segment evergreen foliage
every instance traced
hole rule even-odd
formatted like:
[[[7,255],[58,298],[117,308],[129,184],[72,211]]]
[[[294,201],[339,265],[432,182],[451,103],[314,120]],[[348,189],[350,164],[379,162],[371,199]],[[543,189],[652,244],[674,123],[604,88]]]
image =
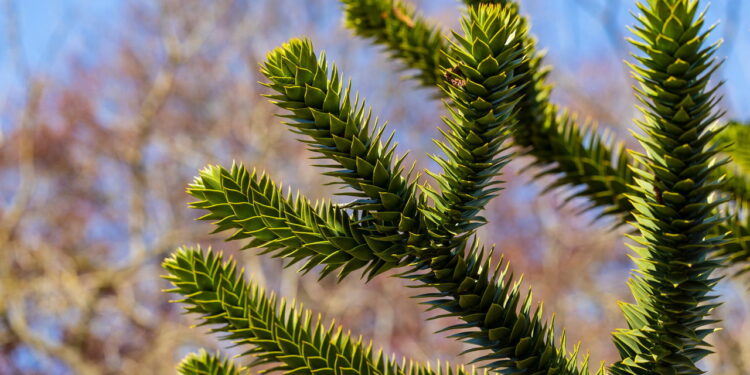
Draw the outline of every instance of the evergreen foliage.
[[[296,133],[309,136],[310,149],[321,154],[321,159],[327,159],[329,163],[318,166],[335,169],[323,174],[341,179],[341,183],[354,190],[347,193],[355,198],[347,207],[362,213],[359,221],[365,237],[369,242],[373,251],[395,259],[405,255],[404,243],[416,241],[409,232],[419,233],[420,222],[417,209],[416,183],[403,177],[403,158],[394,157],[393,133],[383,141],[384,128],[371,121],[371,111],[365,109],[364,101],[350,100],[350,87],[344,88],[335,66],[329,74],[325,57],[316,58],[311,42],[304,40],[293,40],[268,54],[262,73],[272,82],[267,85],[279,94],[270,96],[274,103],[290,112],[286,117]],[[372,275],[385,270],[385,262],[381,267],[373,269]]]
[[[242,374],[243,369],[235,367],[235,365],[230,361],[222,358],[217,355],[210,354],[204,350],[200,350],[200,353],[193,353],[184,358],[182,362],[178,366],[178,371],[180,375],[238,375]]]
[[[643,54],[635,56],[639,64],[631,66],[641,86],[637,91],[645,118],[638,123],[646,135],[636,135],[646,154],[632,153],[646,168],[635,169],[637,185],[628,197],[635,209],[633,213],[640,236],[632,238],[639,244],[631,247],[638,256],[635,260],[638,268],[629,284],[636,300],[636,304],[621,304],[629,329],[615,332],[615,343],[624,359],[613,366],[612,374],[646,373],[667,374],[693,374],[701,372],[695,364],[710,352],[704,339],[713,329],[708,315],[717,304],[711,302],[716,296],[709,294],[719,280],[711,273],[721,264],[708,255],[723,242],[723,236],[711,236],[710,231],[720,220],[715,209],[723,200],[710,200],[709,196],[718,189],[720,182],[710,177],[721,163],[714,159],[718,149],[710,142],[718,130],[710,127],[720,116],[715,109],[717,100],[709,86],[709,78],[717,65],[713,57],[718,45],[704,46],[709,31],[703,30],[703,14],[698,14],[698,2],[689,0],[664,1],[649,1],[648,5],[638,4],[642,12],[634,31],[639,40],[631,41]]]
[[[734,198],[739,208],[746,208],[750,207],[750,147],[750,126],[736,122],[732,122],[727,125],[725,130],[718,135],[718,141],[723,146],[723,150],[732,161],[723,171],[729,177],[724,190],[728,193],[730,198]]]
[[[248,172],[242,165],[234,165],[230,171],[218,166],[206,167],[187,191],[200,200],[190,205],[195,208],[207,210],[211,212],[199,219],[216,221],[217,231],[235,230],[229,240],[251,239],[245,247],[265,248],[267,252],[290,260],[290,264],[307,260],[300,270],[307,271],[318,265],[325,264],[321,277],[340,268],[340,278],[355,270],[367,266],[368,273],[373,274],[380,270],[392,268],[398,265],[398,259],[387,254],[373,251],[373,246],[369,245],[363,227],[359,224],[361,214],[353,217],[344,210],[329,203],[324,202],[314,205],[298,194],[294,199],[289,195],[284,195],[281,188],[276,186],[267,176]]]
[[[439,192],[427,187],[423,189],[435,204],[423,210],[430,228],[435,227],[433,237],[443,237],[452,239],[453,245],[457,245],[477,227],[486,221],[478,214],[500,189],[494,186],[500,183],[494,179],[509,159],[507,140],[514,127],[518,94],[523,87],[519,81],[524,77],[515,72],[525,59],[523,43],[526,32],[515,12],[484,7],[469,11],[469,17],[463,19],[464,36],[454,33],[455,41],[451,43],[449,60],[441,87],[450,101],[446,104],[451,117],[444,118],[448,131],[442,131],[446,142],[436,141],[437,146],[446,155],[432,157],[443,170],[441,174],[428,173],[434,177],[440,188]]]
[[[416,69],[418,73],[413,77],[426,87],[434,87],[441,82],[441,69],[445,64],[446,58],[441,51],[445,49],[446,42],[435,27],[431,26],[424,20],[405,2],[398,0],[340,0],[344,7],[345,19],[345,24],[359,36],[373,39],[376,43],[386,45],[392,58],[400,60],[405,63],[407,67]]]
[[[750,272],[750,215],[748,211],[750,207],[750,147],[750,126],[732,121],[718,136],[724,154],[733,161],[722,171],[728,175],[724,188],[726,198],[732,199],[731,205],[724,210],[728,216],[727,222],[720,225],[720,232],[731,232],[732,236],[728,240],[715,255],[721,259],[728,265],[736,268],[738,276]]]
[[[575,187],[572,197],[584,198],[604,216],[615,216],[617,223],[631,222],[640,235],[633,235],[636,269],[629,284],[636,302],[620,304],[629,326],[614,333],[614,342],[623,358],[609,367],[599,366],[597,374],[699,374],[698,361],[710,352],[704,339],[716,328],[709,314],[716,305],[713,289],[719,279],[714,270],[725,265],[739,265],[740,271],[750,269],[750,221],[747,214],[750,156],[741,145],[749,140],[750,132],[743,125],[716,126],[721,116],[710,78],[716,68],[715,45],[705,45],[709,32],[697,0],[649,0],[639,4],[634,44],[639,50],[631,67],[641,86],[636,90],[645,118],[638,124],[645,134],[636,136],[645,151],[628,153],[594,128],[579,126],[574,117],[549,101],[551,87],[545,81],[548,73],[517,4],[509,0],[467,1],[460,32],[445,36],[401,0],[342,0],[346,27],[382,46],[395,59],[416,70],[420,85],[437,88],[447,107],[443,140],[435,141],[443,155],[431,155],[443,171],[430,173],[437,185],[421,184],[403,165],[403,157],[396,156],[394,140],[357,95],[353,100],[351,87],[322,54],[317,56],[310,40],[294,39],[270,52],[261,68],[271,92],[269,99],[284,110],[287,127],[314,151],[324,174],[335,179],[352,201],[346,204],[308,201],[303,195],[287,193],[266,174],[248,171],[243,165],[205,167],[187,191],[198,200],[190,205],[207,213],[200,219],[214,222],[217,232],[232,231],[228,238],[299,265],[301,272],[320,271],[320,278],[335,272],[340,280],[359,270],[368,280],[392,268],[425,292],[418,296],[426,306],[463,322],[443,329],[481,355],[475,362],[490,371],[511,374],[589,374],[588,357],[579,358],[579,346],[568,352],[564,331],[557,339],[554,322],[544,322],[542,305],[533,303],[531,292],[523,293],[504,259],[493,264],[495,249],[486,250],[473,234],[485,221],[480,212],[502,190],[497,177],[513,156],[509,149],[514,145],[533,158],[539,174],[555,176],[550,188]],[[462,367],[433,370],[418,363],[400,364],[333,325],[326,329],[311,312],[278,299],[245,279],[232,260],[224,261],[221,254],[198,248],[182,248],[164,262],[167,276],[188,312],[198,314],[221,338],[241,347],[258,363],[290,374],[464,374]],[[190,355],[178,368],[184,374],[235,374],[244,372],[229,361],[204,353]]]
[[[333,324],[326,328],[318,317],[313,323],[313,313],[293,304],[289,305],[282,299],[279,303],[274,294],[268,295],[255,284],[246,282],[232,260],[223,263],[223,256],[209,250],[205,252],[198,248],[181,248],[163,263],[170,275],[166,277],[176,288],[170,291],[186,296],[179,302],[186,303],[188,311],[201,314],[205,325],[213,325],[213,332],[225,334],[222,339],[252,346],[245,354],[256,358],[252,365],[271,364],[270,372],[275,370],[296,374],[314,374],[347,375],[351,374],[466,375],[462,368],[452,370],[448,364],[445,370],[434,371],[412,363],[407,366],[401,366],[393,359],[388,359],[381,351],[374,355],[371,345],[365,345],[361,339],[354,339]],[[200,356],[192,355],[186,359],[181,367],[187,375],[191,369],[211,369],[212,373],[232,374],[232,366],[204,354]]]
[[[734,266],[737,268],[736,275],[740,276],[750,271],[750,217],[745,211],[744,216],[740,215],[733,216],[728,219],[726,224],[720,226],[721,230],[733,234],[716,254],[720,259],[724,259],[725,263],[729,266]]]

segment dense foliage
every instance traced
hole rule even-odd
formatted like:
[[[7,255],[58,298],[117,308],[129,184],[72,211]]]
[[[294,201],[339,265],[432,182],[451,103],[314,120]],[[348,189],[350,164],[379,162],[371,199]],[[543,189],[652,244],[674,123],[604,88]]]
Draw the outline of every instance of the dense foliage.
[[[239,165],[206,167],[187,191],[198,200],[191,205],[208,213],[201,218],[215,223],[218,232],[231,230],[229,238],[300,265],[302,272],[319,271],[322,277],[334,272],[341,280],[357,270],[371,279],[392,268],[425,292],[417,297],[429,306],[463,322],[446,328],[480,355],[476,362],[494,372],[528,374],[589,374],[588,358],[578,358],[578,347],[568,353],[564,333],[557,339],[554,322],[545,322],[541,305],[535,305],[530,292],[524,293],[504,260],[495,260],[496,249],[485,249],[473,234],[487,221],[480,215],[488,202],[502,191],[497,177],[512,158],[512,145],[533,157],[542,174],[556,177],[551,187],[578,187],[574,196],[588,198],[591,207],[621,223],[630,222],[638,233],[631,236],[635,270],[629,283],[636,302],[620,304],[629,327],[613,334],[622,359],[608,367],[602,364],[597,373],[626,374],[699,374],[698,362],[711,351],[704,339],[717,328],[709,313],[716,307],[717,268],[728,266],[748,267],[748,230],[747,213],[750,159],[742,144],[749,138],[747,128],[736,124],[723,127],[711,75],[718,66],[714,55],[717,45],[707,45],[709,32],[698,0],[650,0],[640,4],[632,42],[638,50],[631,68],[640,85],[636,90],[644,117],[638,123],[643,152],[625,152],[550,103],[546,69],[527,30],[529,25],[513,1],[467,1],[460,31],[445,38],[404,3],[390,0],[343,0],[347,27],[385,47],[392,57],[415,69],[420,84],[437,87],[449,114],[445,119],[444,140],[435,142],[443,155],[432,157],[443,170],[439,173],[427,171],[437,186],[421,182],[395,153],[394,137],[377,120],[336,69],[305,40],[294,39],[269,53],[261,69],[272,92],[269,99],[283,109],[287,125],[315,154],[318,162],[352,200],[346,204],[311,202],[300,194],[287,193],[269,177]],[[399,374],[464,373],[463,368],[433,371],[419,364],[401,365],[332,324],[328,329],[308,311],[279,299],[244,279],[234,262],[209,249],[182,248],[163,263],[169,279],[189,311],[198,314],[225,340],[248,349],[245,353],[269,368],[295,374]],[[179,368],[182,373],[234,374],[242,371],[225,360],[205,353],[188,357]]]

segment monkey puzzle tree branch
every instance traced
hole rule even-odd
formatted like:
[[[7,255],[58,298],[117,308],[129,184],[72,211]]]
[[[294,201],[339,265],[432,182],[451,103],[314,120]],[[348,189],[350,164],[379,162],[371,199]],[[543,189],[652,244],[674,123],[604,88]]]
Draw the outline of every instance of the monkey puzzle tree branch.
[[[520,280],[515,281],[508,264],[501,259],[496,266],[491,265],[493,250],[487,251],[480,249],[477,242],[473,242],[466,250],[463,246],[452,253],[421,261],[415,268],[404,274],[406,278],[419,282],[418,288],[435,288],[437,292],[426,293],[416,297],[427,300],[423,304],[430,306],[430,310],[439,308],[447,312],[437,317],[457,317],[464,322],[446,328],[442,331],[457,331],[451,337],[461,340],[474,346],[463,353],[489,351],[475,360],[488,369],[502,373],[533,374],[589,374],[588,357],[584,358],[580,367],[578,363],[578,344],[572,353],[566,352],[566,337],[563,330],[559,347],[555,345],[555,332],[554,319],[549,323],[544,322],[542,316],[542,304],[533,309],[531,292],[526,293],[520,292]],[[603,374],[603,367],[596,373]]]
[[[750,209],[750,146],[750,125],[734,122],[730,122],[726,127],[717,137],[717,141],[722,147],[725,154],[733,161],[725,167],[720,170],[727,175],[727,182],[722,186],[722,190],[729,194],[735,201],[739,208],[744,209]]]
[[[574,196],[585,197],[591,201],[590,208],[597,207],[603,209],[602,215],[627,215],[630,207],[624,196],[632,179],[631,171],[625,166],[630,162],[621,147],[603,139],[592,129],[581,128],[571,116],[549,102],[551,88],[545,81],[548,71],[542,64],[542,57],[536,50],[532,36],[526,35],[524,42],[528,58],[517,70],[517,74],[525,76],[518,83],[523,89],[516,96],[520,98],[518,120],[519,126],[513,131],[513,142],[536,160],[531,164],[544,170],[536,176],[554,175],[556,180],[549,188],[566,186],[579,189]],[[406,24],[396,21],[377,23],[366,22],[367,15],[377,14],[377,9],[390,7],[391,0],[342,0],[345,5],[346,25],[358,35],[374,39],[375,43],[384,45],[390,54],[395,56],[410,68],[421,69],[420,81],[424,84],[434,81],[436,86],[443,84],[447,79],[439,69],[423,70],[426,61],[432,61],[442,54],[449,57],[449,44],[445,42],[425,44],[419,47],[424,51],[434,51],[430,54],[401,56],[401,43],[392,35],[407,35],[413,31]],[[465,1],[471,7],[484,3],[497,3],[518,12],[518,5],[510,1]],[[427,24],[424,20],[414,15],[414,23]],[[522,29],[528,28],[528,21],[521,16]],[[435,78],[426,80],[421,77],[430,73],[436,74]],[[383,27],[393,31],[384,34]],[[442,53],[437,52],[437,48],[442,49]]]
[[[340,0],[344,7],[345,23],[356,35],[371,39],[377,44],[386,46],[386,50],[393,59],[402,61],[410,69],[414,69],[417,73],[412,77],[420,82],[424,87],[436,87],[442,81],[441,74],[441,67],[446,65],[447,60],[443,52],[446,48],[446,42],[438,29],[432,26],[416,13],[411,6],[400,0]]]
[[[423,185],[419,195],[414,181],[403,177],[402,158],[396,158],[391,136],[381,145],[383,127],[371,124],[370,113],[357,98],[353,104],[334,66],[330,73],[324,56],[316,56],[310,41],[294,40],[271,52],[262,70],[275,94],[269,97],[286,111],[290,127],[336,172],[325,172],[353,190],[347,194],[358,199],[348,205],[310,204],[305,198],[286,196],[268,177],[248,173],[242,166],[206,168],[188,191],[198,199],[192,207],[210,211],[201,219],[214,220],[218,231],[235,230],[230,239],[251,239],[247,247],[260,247],[293,263],[305,260],[304,273],[321,264],[323,276],[339,269],[339,279],[364,266],[369,278],[387,269],[410,265],[400,276],[435,290],[418,296],[425,304],[463,322],[444,329],[474,347],[465,352],[482,352],[477,361],[495,372],[521,374],[588,374],[588,358],[578,361],[578,346],[568,354],[564,334],[556,345],[554,322],[544,323],[541,306],[532,309],[531,293],[522,293],[504,261],[491,265],[492,252],[466,240],[485,220],[478,214],[499,190],[496,178],[508,160],[506,140],[511,136],[534,157],[543,174],[559,177],[552,186],[583,186],[574,196],[588,197],[592,207],[603,207],[603,214],[631,218],[642,235],[635,237],[638,269],[630,284],[637,303],[622,305],[629,328],[614,333],[614,341],[623,359],[610,367],[611,374],[698,374],[695,363],[708,353],[704,339],[710,332],[711,290],[718,280],[710,274],[721,264],[714,251],[724,244],[718,206],[725,201],[708,197],[722,186],[716,175],[724,163],[713,160],[723,147],[715,142],[715,89],[707,89],[715,46],[701,47],[709,31],[702,31],[703,15],[696,16],[697,0],[649,0],[635,32],[643,41],[634,43],[644,54],[633,68],[642,86],[638,95],[644,105],[641,142],[647,153],[629,156],[590,129],[583,128],[549,102],[550,87],[544,82],[546,74],[516,3],[467,1],[470,10],[462,22],[464,35],[455,34],[453,43],[440,46],[439,55],[398,51],[399,39],[408,40],[408,31],[422,34],[429,29],[399,2],[343,0],[350,26],[394,50],[395,56],[422,70],[422,82],[432,73],[449,102],[445,141],[436,142],[445,155],[433,157],[444,171],[434,175],[441,191]],[[311,323],[310,311],[300,313],[242,279],[232,261],[222,264],[221,256],[184,248],[165,263],[171,281],[193,311],[235,343],[255,345],[248,353],[291,373],[312,373],[316,368],[328,374],[401,373],[395,362],[373,357],[369,346]],[[736,260],[745,250],[742,242],[732,241],[733,252],[718,255]]]
[[[510,159],[507,141],[515,124],[517,112],[518,92],[524,88],[518,84],[524,77],[515,72],[525,58],[523,43],[525,32],[517,15],[497,7],[483,7],[469,10],[469,16],[462,20],[463,36],[454,33],[456,41],[451,43],[448,65],[444,66],[444,75],[448,81],[440,86],[450,100],[445,103],[451,116],[443,119],[449,131],[442,131],[446,142],[435,141],[446,156],[431,156],[444,171],[439,174],[429,172],[435,179],[440,187],[440,193],[426,186],[423,190],[434,200],[434,205],[425,210],[426,220],[438,228],[433,230],[436,242],[445,239],[457,244],[473,233],[475,229],[487,221],[479,215],[485,206],[501,189],[496,186],[501,183],[495,179]]]
[[[493,179],[509,159],[506,142],[515,123],[516,109],[524,77],[516,72],[526,58],[523,44],[526,29],[515,11],[495,5],[481,5],[470,9],[462,21],[463,36],[455,33],[445,76],[448,82],[442,87],[450,99],[449,110],[451,118],[445,120],[451,132],[443,132],[447,142],[436,142],[447,157],[433,157],[443,169],[443,174],[434,175],[442,190],[440,194],[428,188],[423,188],[436,204],[426,210],[425,218],[439,224],[430,234],[433,243],[417,253],[416,268],[405,276],[421,283],[421,287],[434,287],[439,291],[419,296],[428,299],[425,304],[445,310],[445,316],[457,317],[465,322],[445,329],[459,331],[452,336],[477,346],[466,351],[490,351],[477,360],[492,370],[529,374],[544,373],[575,374],[588,373],[588,363],[584,359],[583,370],[578,368],[576,351],[571,357],[566,354],[564,334],[559,350],[555,345],[553,324],[547,325],[542,321],[541,308],[531,311],[531,293],[527,294],[522,303],[518,285],[501,270],[502,261],[493,269],[490,256],[474,243],[465,255],[466,237],[485,221],[477,215],[488,201],[500,190]]]
[[[244,248],[263,247],[265,252],[290,260],[290,264],[305,261],[301,269],[306,273],[318,265],[324,265],[321,277],[339,269],[338,277],[343,278],[351,272],[364,267],[372,275],[397,266],[401,259],[386,252],[376,252],[377,247],[368,245],[368,232],[357,223],[361,218],[356,213],[352,216],[344,210],[328,202],[313,204],[299,194],[294,197],[289,193],[285,195],[282,188],[276,185],[268,176],[248,172],[243,165],[233,165],[230,171],[218,166],[210,166],[204,169],[189,188],[187,192],[200,200],[190,204],[194,208],[210,211],[199,219],[215,221],[216,227],[215,233],[230,230],[234,231],[229,240],[250,240]]]
[[[488,341],[499,341],[488,345],[492,352],[484,357],[494,369],[509,368],[534,373],[534,369],[557,370],[572,374],[579,373],[575,358],[566,358],[565,350],[554,347],[554,331],[543,328],[540,312],[533,316],[527,307],[517,312],[517,289],[503,287],[507,280],[484,274],[477,288],[464,289],[468,284],[454,285],[445,277],[455,277],[466,280],[481,276],[480,265],[489,266],[488,259],[473,260],[476,266],[453,269],[456,263],[464,262],[464,239],[478,220],[475,216],[495,191],[492,179],[507,161],[504,144],[514,122],[514,96],[520,88],[517,83],[520,78],[513,70],[524,60],[521,23],[516,14],[498,6],[486,6],[471,10],[464,22],[465,37],[457,36],[454,53],[460,57],[449,60],[454,66],[448,70],[455,84],[445,88],[451,98],[452,119],[448,121],[453,133],[446,133],[447,143],[440,144],[448,157],[438,159],[444,168],[441,194],[430,192],[438,207],[420,206],[431,231],[409,232],[417,241],[401,243],[410,250],[407,258],[417,262],[419,272],[432,268],[426,275],[409,277],[446,293],[445,297],[454,298],[458,305],[441,300],[433,302],[436,307],[443,308],[472,324],[460,327],[465,331],[472,328],[476,314],[487,314],[484,335]],[[212,212],[203,219],[217,220],[218,229],[240,229],[232,238],[253,237],[249,246],[264,247],[292,260],[309,259],[305,269],[317,264],[324,264],[324,274],[340,265],[327,262],[331,254],[350,262],[346,246],[337,249],[329,238],[340,237],[357,246],[372,245],[366,241],[354,241],[366,237],[367,229],[359,225],[346,224],[342,208],[334,207],[329,221],[305,213],[313,211],[305,200],[284,200],[276,187],[266,179],[259,181],[236,167],[230,172],[216,168],[205,170],[189,191],[201,200],[192,206]],[[297,54],[299,65],[270,54],[276,68],[286,64],[288,72],[301,65],[316,66],[312,51]],[[312,244],[326,248],[321,255],[305,247],[309,240],[300,234],[318,233]],[[292,108],[298,113],[305,107],[313,113],[315,103],[307,101]],[[289,51],[308,48],[294,42],[283,48]],[[280,80],[278,72],[266,75],[274,82],[293,82]],[[485,303],[479,304],[474,293],[486,294]],[[348,228],[335,235],[328,232],[331,228]],[[313,134],[328,138],[329,128]],[[363,255],[369,260],[378,252],[365,251]],[[359,207],[353,207],[356,215],[368,215]],[[279,83],[275,89],[280,92],[290,92]],[[306,126],[318,126],[313,118],[309,123],[297,122]],[[416,192],[410,192],[409,201],[417,201]],[[389,266],[400,265],[395,259]],[[361,183],[361,177],[350,184]],[[496,314],[506,317],[499,321]],[[301,231],[293,226],[304,226]]]
[[[719,248],[715,255],[719,259],[727,259],[723,262],[729,266],[733,266],[737,268],[735,275],[738,276],[746,274],[750,271],[750,216],[745,212],[744,218],[736,216],[730,216],[725,222],[718,225],[719,233],[732,233],[731,237]]]
[[[633,238],[638,244],[632,246],[637,269],[629,284],[637,303],[621,305],[629,327],[615,332],[614,340],[623,358],[609,369],[614,374],[692,374],[701,373],[696,363],[710,352],[704,338],[713,331],[708,315],[717,306],[711,293],[718,280],[711,274],[721,263],[708,255],[722,243],[723,236],[712,236],[711,231],[720,220],[715,209],[723,200],[709,200],[709,195],[719,189],[720,183],[715,177],[715,170],[725,162],[718,162],[713,158],[719,151],[711,141],[719,130],[710,127],[722,115],[714,111],[718,99],[713,95],[716,89],[708,87],[709,80],[717,65],[713,57],[718,45],[704,46],[711,29],[705,30],[703,14],[698,14],[698,0],[650,1],[638,4],[641,14],[633,31],[640,40],[631,41],[643,54],[634,56],[639,64],[631,66],[641,87],[636,90],[646,119],[638,123],[646,135],[636,135],[645,150],[645,154],[632,153],[646,168],[633,170],[637,175],[636,184],[628,197],[633,205],[634,225],[641,235]]]
[[[230,359],[226,359],[217,354],[210,354],[202,349],[197,353],[191,353],[182,360],[178,366],[177,370],[180,375],[242,375],[243,369],[236,366]]]
[[[271,81],[266,85],[278,93],[269,96],[278,106],[289,111],[284,117],[291,121],[287,123],[295,133],[308,137],[303,142],[310,144],[310,149],[318,153],[330,163],[318,166],[336,169],[323,174],[338,178],[341,182],[355,190],[346,194],[358,198],[347,207],[363,212],[359,222],[371,232],[368,237],[374,250],[399,256],[404,254],[404,241],[411,242],[417,240],[410,234],[419,232],[421,222],[417,208],[416,184],[403,176],[403,157],[394,157],[395,147],[392,134],[382,144],[384,129],[371,121],[371,111],[366,111],[364,102],[357,99],[352,103],[350,96],[350,85],[343,90],[342,80],[335,66],[329,74],[325,56],[317,57],[310,41],[293,40],[268,54],[262,72]]]
[[[435,371],[413,363],[400,365],[393,359],[388,359],[381,351],[373,354],[372,345],[353,338],[340,327],[331,324],[329,328],[324,328],[320,317],[313,322],[311,311],[287,305],[283,298],[279,304],[274,294],[267,296],[263,289],[251,282],[246,282],[232,260],[224,262],[221,254],[190,248],[181,248],[171,257],[164,261],[163,266],[170,274],[164,277],[175,286],[171,291],[184,296],[183,302],[188,312],[200,314],[204,325],[211,325],[213,333],[224,334],[222,339],[232,341],[239,345],[253,346],[244,353],[256,357],[251,366],[264,364],[273,365],[271,369],[296,374],[352,375],[357,374],[387,375],[391,374],[416,375],[463,375],[472,374],[459,367],[454,370],[448,365]]]
[[[584,209],[601,209],[598,218],[612,216],[619,225],[633,219],[630,213],[633,207],[626,197],[635,181],[631,167],[635,162],[615,139],[604,138],[594,127],[586,127],[579,125],[573,116],[549,101],[552,87],[545,82],[550,69],[543,66],[543,57],[536,49],[536,41],[528,34],[524,39],[528,57],[516,71],[525,76],[519,84],[525,88],[519,94],[517,125],[512,135],[513,143],[525,149],[524,153],[534,159],[530,165],[542,169],[534,177],[553,176],[554,180],[547,187],[544,192],[563,187],[575,189],[566,199],[583,198],[589,201]],[[393,35],[407,35],[412,32],[408,25],[387,19],[380,23],[370,23],[364,21],[368,14],[374,14],[374,9],[388,9],[390,0],[340,0],[345,3],[346,26],[353,30],[356,35],[373,39],[376,44],[384,45],[389,53],[404,63],[407,67],[420,70],[419,80],[424,85],[440,86],[447,79],[439,69],[424,69],[424,59],[431,61],[433,55],[401,54],[401,45]],[[728,166],[718,168],[718,173],[736,177],[728,180],[722,188],[738,202],[748,202],[750,198],[748,173],[740,174],[733,163]],[[512,1],[479,1],[465,0],[467,6],[476,6],[482,3],[498,3],[518,10],[518,5]],[[449,50],[449,43],[442,41],[423,45],[423,51]],[[745,263],[742,257],[726,257],[726,261],[731,265]],[[412,11],[410,20],[426,25],[428,23]],[[727,242],[739,242],[745,247],[748,241],[738,237]],[[529,23],[525,17],[520,16],[525,28]],[[431,72],[436,75],[432,79],[423,78]],[[443,59],[447,61],[448,53],[442,52]],[[400,7],[408,7],[402,3],[398,3]],[[386,27],[390,32],[381,32]]]

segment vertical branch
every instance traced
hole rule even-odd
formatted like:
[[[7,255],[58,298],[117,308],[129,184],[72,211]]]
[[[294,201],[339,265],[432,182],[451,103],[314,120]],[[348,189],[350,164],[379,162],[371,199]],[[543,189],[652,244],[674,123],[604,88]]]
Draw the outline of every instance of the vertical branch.
[[[640,236],[632,236],[637,245],[631,245],[637,268],[629,282],[636,303],[620,304],[629,327],[614,333],[614,341],[623,359],[611,367],[612,374],[695,374],[703,372],[697,367],[698,362],[712,351],[704,339],[714,331],[709,315],[716,306],[713,290],[719,279],[711,273],[721,265],[720,261],[708,255],[723,243],[723,236],[712,233],[716,225],[722,221],[715,208],[725,201],[712,199],[711,194],[719,189],[721,183],[715,176],[716,169],[727,162],[714,159],[719,150],[713,143],[718,130],[711,127],[724,114],[717,110],[719,100],[709,82],[718,65],[714,56],[719,44],[707,45],[706,41],[712,28],[704,29],[704,13],[698,13],[698,0],[650,0],[638,5],[642,14],[636,17],[639,24],[632,29],[638,40],[630,40],[642,53],[634,56],[638,63],[630,65],[640,86],[636,90],[645,119],[637,122],[645,134],[636,136],[645,150],[644,154],[631,152],[644,168],[633,169],[637,176],[633,192],[628,197],[634,208],[632,212]]]

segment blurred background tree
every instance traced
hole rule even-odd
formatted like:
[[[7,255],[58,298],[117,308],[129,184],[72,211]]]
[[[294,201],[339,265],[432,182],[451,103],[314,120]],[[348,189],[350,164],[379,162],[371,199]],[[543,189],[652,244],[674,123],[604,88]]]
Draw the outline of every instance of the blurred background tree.
[[[326,183],[310,165],[308,152],[288,135],[274,115],[277,110],[260,98],[258,65],[268,50],[291,37],[306,34],[350,75],[371,105],[398,130],[399,142],[418,156],[430,149],[443,107],[413,81],[398,81],[400,65],[387,62],[379,50],[342,28],[339,3],[320,0],[235,0],[37,1],[3,0],[0,10],[0,304],[0,374],[173,374],[175,362],[198,346],[217,345],[188,327],[177,306],[169,305],[160,291],[164,286],[159,265],[166,253],[183,243],[215,244],[219,237],[207,236],[209,224],[195,222],[183,189],[202,165],[242,160],[273,173],[292,188],[303,187],[311,199],[328,196],[333,190],[311,190]],[[623,230],[590,224],[595,213],[577,214],[581,201],[562,205],[566,192],[557,191],[538,198],[546,181],[530,182],[530,174],[518,175],[524,161],[508,166],[506,192],[489,205],[488,220],[495,223],[480,230],[485,243],[497,242],[564,326],[577,328],[568,337],[591,349],[593,361],[617,357],[606,333],[624,325],[614,301],[629,298],[624,281],[631,266],[620,238]],[[622,62],[630,50],[623,38],[635,3],[625,0],[526,1],[521,2],[541,47],[549,50],[547,62],[553,66],[554,100],[616,135],[622,135],[635,116],[627,71]],[[444,324],[422,321],[426,315],[396,278],[381,277],[366,286],[358,280],[311,282],[316,275],[299,277],[294,269],[283,270],[280,262],[244,252],[238,255],[259,282],[369,337],[387,351],[424,361],[452,358],[462,350],[461,344],[431,333]],[[750,49],[750,6],[743,1],[724,1],[710,7],[708,19],[722,19],[716,34],[726,39],[718,54],[728,57],[719,75],[730,79],[722,89],[730,119],[746,120],[750,117],[747,60]],[[750,299],[745,284],[727,277],[720,286],[724,304],[717,313],[727,329],[711,337],[719,352],[706,365],[712,373],[743,374],[750,372]],[[460,3],[453,0],[414,0],[414,4],[432,20],[446,28],[455,26]],[[409,156],[419,167],[432,166],[428,160]]]

